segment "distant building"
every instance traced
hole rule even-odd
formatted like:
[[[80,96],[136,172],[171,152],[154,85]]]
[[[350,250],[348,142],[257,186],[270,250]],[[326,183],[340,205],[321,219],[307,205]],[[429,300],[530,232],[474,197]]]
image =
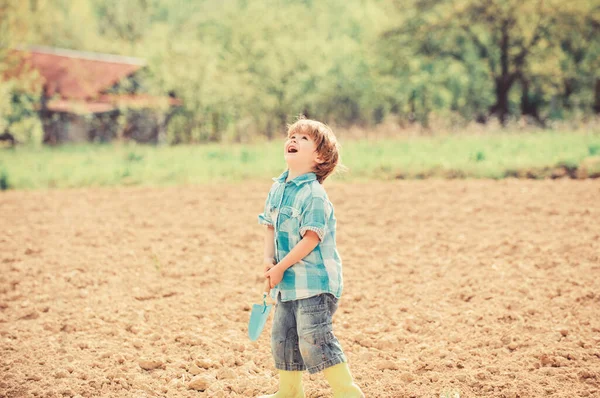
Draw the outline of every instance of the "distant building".
[[[172,97],[158,97],[140,93],[139,83],[136,75],[145,65],[144,61],[137,58],[42,47],[30,47],[15,51],[21,60],[19,68],[36,70],[41,80],[42,93],[39,113],[44,131],[43,143],[50,144],[93,141],[108,142],[114,138],[120,137],[146,143],[156,143],[165,131],[174,107],[181,105],[181,101]]]

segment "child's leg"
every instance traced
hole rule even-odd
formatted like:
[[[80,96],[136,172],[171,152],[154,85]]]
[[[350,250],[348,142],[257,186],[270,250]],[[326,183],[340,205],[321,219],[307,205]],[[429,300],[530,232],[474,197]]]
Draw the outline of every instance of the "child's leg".
[[[275,367],[280,370],[291,371],[302,371],[306,369],[303,359],[300,353],[295,313],[297,305],[296,301],[282,302],[279,295],[278,300],[275,310],[271,336],[271,343],[272,353],[275,363]]]
[[[340,343],[333,333],[332,324],[332,317],[337,309],[337,300],[332,294],[319,294],[321,295],[299,300],[296,315],[300,351],[307,370],[311,373],[316,373],[339,363],[346,362],[346,358],[342,350]]]
[[[278,302],[275,309],[271,338],[272,353],[276,367],[279,371],[279,389],[275,394],[258,397],[261,398],[305,398],[302,382],[302,372],[305,368],[302,358],[299,352],[295,318],[294,313],[296,307],[294,302],[281,302],[280,296],[278,296]]]
[[[348,398],[353,397],[359,398],[364,396],[362,392],[354,382],[348,367],[346,358],[339,342],[333,333],[332,326],[332,317],[337,309],[337,300],[333,295],[327,294],[320,295],[299,301],[297,313],[297,323],[300,348],[305,365],[310,373],[315,373],[322,370],[326,378],[332,388],[335,398],[340,397]]]

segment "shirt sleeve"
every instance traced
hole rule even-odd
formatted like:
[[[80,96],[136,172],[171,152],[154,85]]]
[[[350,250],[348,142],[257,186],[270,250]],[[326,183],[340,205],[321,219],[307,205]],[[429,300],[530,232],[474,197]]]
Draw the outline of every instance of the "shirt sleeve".
[[[317,233],[318,237],[322,241],[324,237],[327,223],[327,204],[324,198],[313,198],[303,211],[300,226],[300,234],[303,238],[305,234],[309,230]]]
[[[262,213],[258,215],[258,224],[263,225],[269,226],[273,226],[273,220],[272,222],[270,211],[271,192],[270,190],[264,205],[263,211]]]

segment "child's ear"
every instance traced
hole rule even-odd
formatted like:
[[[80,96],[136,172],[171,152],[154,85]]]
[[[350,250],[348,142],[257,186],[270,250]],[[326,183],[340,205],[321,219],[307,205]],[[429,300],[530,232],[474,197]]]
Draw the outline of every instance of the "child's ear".
[[[317,164],[321,164],[324,163],[325,160],[324,160],[320,157],[317,156],[315,159],[315,161]]]

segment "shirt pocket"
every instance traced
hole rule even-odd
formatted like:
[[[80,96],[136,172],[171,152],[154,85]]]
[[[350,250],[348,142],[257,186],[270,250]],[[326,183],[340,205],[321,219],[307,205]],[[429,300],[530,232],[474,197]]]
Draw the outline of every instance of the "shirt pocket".
[[[292,206],[282,206],[279,211],[279,230],[284,231],[290,233],[294,232],[299,233],[300,216],[300,211]]]
[[[275,224],[277,220],[277,216],[278,210],[276,206],[272,205],[268,207],[267,212],[268,210],[268,215],[270,218],[273,225],[275,225]]]

